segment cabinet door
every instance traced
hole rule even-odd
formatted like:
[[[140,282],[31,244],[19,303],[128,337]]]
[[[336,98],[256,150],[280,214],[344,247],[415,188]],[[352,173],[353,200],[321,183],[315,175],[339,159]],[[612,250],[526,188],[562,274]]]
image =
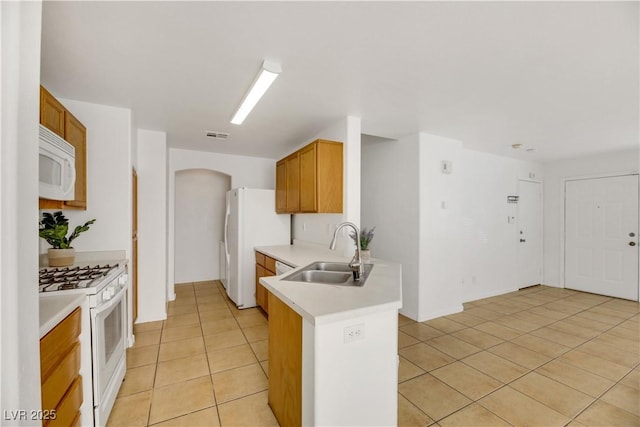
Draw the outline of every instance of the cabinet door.
[[[316,181],[317,177],[316,164],[316,144],[309,145],[300,151],[300,212],[317,212]]]
[[[285,159],[286,165],[286,211],[294,213],[300,211],[300,162],[299,153],[297,152]]]
[[[276,418],[281,426],[302,426],[302,319],[299,315],[273,294],[268,294],[270,311],[268,326],[269,332],[268,349],[269,371],[268,402]]]
[[[343,144],[334,142],[321,140],[316,145],[316,208],[316,212],[329,213],[339,213],[343,211]]]
[[[266,276],[266,271],[263,266],[256,264],[256,289],[255,293],[256,299],[256,303],[266,311],[265,307],[267,304],[266,300],[266,295],[264,287],[259,283],[259,279]]]
[[[74,200],[64,202],[65,208],[86,209],[86,196],[87,192],[86,179],[86,127],[70,113],[66,110],[65,115],[65,133],[64,137],[66,141],[73,145],[75,149],[75,162],[76,172],[75,193]]]
[[[276,163],[276,213],[285,213],[287,208],[287,193],[286,170],[286,161],[282,160]]]
[[[40,85],[40,123],[63,138],[65,137],[65,107],[43,87]]]

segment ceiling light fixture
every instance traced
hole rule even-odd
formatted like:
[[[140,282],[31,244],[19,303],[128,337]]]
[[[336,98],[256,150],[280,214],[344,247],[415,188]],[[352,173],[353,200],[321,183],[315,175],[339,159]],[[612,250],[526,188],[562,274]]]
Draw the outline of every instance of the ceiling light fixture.
[[[260,71],[231,120],[231,123],[238,125],[242,123],[282,70],[280,64],[264,60]]]

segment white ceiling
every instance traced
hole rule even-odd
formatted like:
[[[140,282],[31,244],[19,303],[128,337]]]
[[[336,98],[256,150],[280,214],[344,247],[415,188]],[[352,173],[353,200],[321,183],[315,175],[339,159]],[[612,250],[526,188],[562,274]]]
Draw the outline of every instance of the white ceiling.
[[[348,115],[362,117],[362,133],[391,139],[422,131],[460,140],[467,148],[541,161],[635,147],[639,145],[639,2],[114,2],[45,2],[43,6],[42,82],[57,96],[132,109],[136,127],[166,131],[170,147],[277,158],[337,120]],[[241,126],[228,122],[265,58],[280,63],[284,71]],[[232,135],[224,142],[204,137],[206,131],[228,132]],[[510,147],[517,142],[525,147],[517,152]]]

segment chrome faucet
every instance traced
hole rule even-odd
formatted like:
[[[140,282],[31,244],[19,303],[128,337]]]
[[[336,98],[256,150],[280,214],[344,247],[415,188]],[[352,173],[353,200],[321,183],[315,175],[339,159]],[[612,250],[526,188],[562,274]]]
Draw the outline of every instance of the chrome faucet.
[[[363,278],[364,274],[364,264],[361,259],[360,232],[358,228],[354,223],[350,222],[342,222],[337,226],[335,230],[329,248],[334,251],[336,246],[337,241],[338,233],[342,228],[346,226],[350,226],[355,231],[356,237],[356,251],[354,256],[348,266],[352,269],[355,281],[359,281]]]

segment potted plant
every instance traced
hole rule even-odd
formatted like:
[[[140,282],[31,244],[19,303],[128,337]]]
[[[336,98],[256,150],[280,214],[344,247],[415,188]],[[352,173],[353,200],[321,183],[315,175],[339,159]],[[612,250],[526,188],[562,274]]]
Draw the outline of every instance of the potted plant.
[[[76,226],[73,232],[67,238],[67,234],[69,227],[68,220],[60,210],[52,214],[44,212],[43,217],[39,224],[39,236],[47,241],[53,247],[48,250],[49,265],[54,267],[67,266],[74,264],[75,250],[71,245],[72,241],[76,239],[81,233],[87,231],[90,225],[97,221],[93,219],[81,226]]]
[[[369,246],[374,236],[374,232],[376,227],[369,229],[365,226],[360,232],[360,237],[361,259],[364,262],[369,262],[371,257],[370,252]],[[356,235],[354,231],[350,235],[355,244],[357,245]]]

